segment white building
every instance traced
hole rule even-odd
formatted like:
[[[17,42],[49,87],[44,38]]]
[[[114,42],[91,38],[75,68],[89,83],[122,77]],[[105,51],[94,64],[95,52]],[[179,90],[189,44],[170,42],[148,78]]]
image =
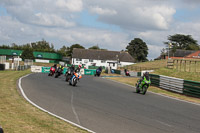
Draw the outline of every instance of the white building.
[[[135,61],[131,55],[127,52],[112,51],[102,50],[85,49],[81,49],[75,48],[73,49],[72,60],[72,64],[77,65],[83,64],[87,69],[88,67],[89,66],[98,66],[111,67],[111,69],[117,69],[117,67],[122,67],[126,65],[130,65],[134,64]]]

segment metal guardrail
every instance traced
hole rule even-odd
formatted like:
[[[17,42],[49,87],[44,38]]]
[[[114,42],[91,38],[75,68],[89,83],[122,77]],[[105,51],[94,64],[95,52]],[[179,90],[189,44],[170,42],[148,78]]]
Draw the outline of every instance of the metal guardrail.
[[[165,76],[160,75],[160,82],[159,87],[161,88],[175,92],[181,93],[182,95],[183,91],[183,86],[184,80],[182,79],[176,78]]]
[[[183,93],[187,95],[195,97],[199,97],[200,99],[200,82],[191,81],[187,80],[184,80],[184,85],[183,83],[184,86]]]
[[[200,82],[192,81],[176,78],[160,75],[152,74],[151,75],[150,73],[151,84],[154,86],[167,90],[182,94],[186,95],[200,98]]]

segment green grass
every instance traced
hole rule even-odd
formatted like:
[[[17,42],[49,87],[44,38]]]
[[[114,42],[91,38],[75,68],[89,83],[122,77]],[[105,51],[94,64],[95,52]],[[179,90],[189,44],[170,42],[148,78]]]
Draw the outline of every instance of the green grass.
[[[5,133],[25,133],[23,132],[30,133],[68,133],[66,132],[73,133],[86,133],[86,131],[85,131],[54,117],[36,108],[27,102],[21,95],[18,89],[17,88],[17,80],[24,75],[29,74],[31,70],[28,70],[24,71],[0,71],[0,124],[4,130]]]
[[[168,66],[167,65],[167,60],[158,60],[154,61],[151,61],[138,63],[124,67],[125,68],[119,68],[122,69],[126,68],[127,69],[131,71],[135,71],[150,70],[154,70],[164,67]]]
[[[161,68],[153,72],[154,74],[163,75],[171,77],[174,77],[183,79],[187,80],[198,81],[200,82],[200,74],[193,72],[184,72],[178,71],[175,69]]]

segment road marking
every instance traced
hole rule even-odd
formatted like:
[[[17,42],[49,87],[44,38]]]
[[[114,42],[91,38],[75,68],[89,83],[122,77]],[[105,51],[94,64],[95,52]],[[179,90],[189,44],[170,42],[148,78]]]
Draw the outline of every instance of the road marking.
[[[69,123],[82,129],[92,133],[96,133],[95,132],[82,126],[72,122],[59,116],[52,113],[46,110],[34,103],[29,99],[28,98],[25,94],[22,88],[21,84],[21,80],[24,78],[29,76],[31,74],[27,74],[29,75],[26,75],[20,78],[18,84],[20,90],[24,98],[30,103],[34,106],[43,111],[57,118]]]
[[[71,99],[71,106],[74,114],[79,125],[80,125],[80,121],[78,115],[75,110],[73,103],[73,99],[74,95],[73,94],[73,90],[70,92],[72,92]]]
[[[168,96],[161,94],[150,91],[148,91],[148,92],[158,95],[168,98],[172,99],[183,102],[189,103],[195,105],[200,106],[200,104],[198,103],[196,103],[184,100],[179,99],[174,97]],[[135,88],[134,86],[123,83],[110,79],[106,78],[107,79],[112,81],[115,82],[126,85],[130,87]],[[101,77],[104,78],[106,77]]]
[[[157,122],[169,127],[172,127],[172,125],[170,125],[164,122],[157,120],[156,119]]]

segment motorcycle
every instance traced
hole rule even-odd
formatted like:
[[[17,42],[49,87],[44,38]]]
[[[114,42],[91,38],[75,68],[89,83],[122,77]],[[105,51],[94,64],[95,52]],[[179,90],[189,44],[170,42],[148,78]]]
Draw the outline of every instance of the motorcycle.
[[[50,70],[50,74],[49,72],[48,76],[53,76],[55,72],[55,67],[51,67]]]
[[[76,86],[77,83],[79,79],[83,78],[82,77],[80,73],[75,73],[75,71],[69,82],[69,85]]]
[[[55,78],[58,78],[62,73],[62,69],[59,67],[56,72],[55,74]]]
[[[68,82],[72,74],[71,70],[68,70],[65,75],[66,77],[66,82]]]
[[[101,70],[97,69],[95,75],[93,76],[98,76],[98,78],[101,74]]]
[[[130,75],[129,71],[126,71],[125,75],[127,76],[131,76]]]
[[[136,93],[140,93],[140,92],[144,95],[145,95],[147,90],[149,87],[151,83],[150,79],[148,79],[145,77],[144,76],[144,80],[140,81],[140,80],[137,81],[136,86]]]

